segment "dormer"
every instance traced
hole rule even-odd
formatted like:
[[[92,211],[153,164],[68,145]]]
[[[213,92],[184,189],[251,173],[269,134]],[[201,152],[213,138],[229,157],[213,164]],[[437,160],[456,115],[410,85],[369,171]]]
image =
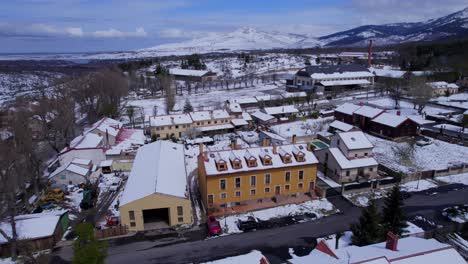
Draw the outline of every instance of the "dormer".
[[[231,165],[233,169],[241,169],[242,167],[242,162],[240,158],[232,151],[231,151],[230,155],[230,159]]]
[[[291,154],[286,151],[281,147],[280,147],[278,152],[284,164],[285,163],[290,163],[292,162],[291,158]]]
[[[261,160],[263,165],[266,166],[272,165],[272,158],[268,151],[268,149],[262,149],[260,153],[260,160]]]
[[[244,157],[246,161],[248,167],[257,167],[257,158],[251,154],[249,150],[246,150],[245,155],[244,153]]]
[[[294,146],[292,151],[295,157],[296,161],[300,162],[304,162],[305,160],[305,153],[303,151],[304,147],[301,145],[297,146]]]
[[[221,157],[219,153],[215,154],[210,154],[210,158],[213,158],[215,161],[216,166],[218,171],[226,171],[227,169],[227,164],[225,160]]]

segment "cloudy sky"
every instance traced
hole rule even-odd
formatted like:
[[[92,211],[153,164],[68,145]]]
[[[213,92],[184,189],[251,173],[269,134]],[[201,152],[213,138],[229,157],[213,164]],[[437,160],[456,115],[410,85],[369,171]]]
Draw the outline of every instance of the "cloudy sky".
[[[228,32],[244,26],[254,27],[263,30],[272,30],[321,36],[365,24],[378,24],[398,22],[415,22],[443,16],[468,7],[467,0],[444,0],[442,5],[440,0],[251,0],[123,0],[10,0],[2,2],[0,10],[0,53],[45,52],[123,51],[149,47],[164,43],[176,42],[205,35],[214,32]]]

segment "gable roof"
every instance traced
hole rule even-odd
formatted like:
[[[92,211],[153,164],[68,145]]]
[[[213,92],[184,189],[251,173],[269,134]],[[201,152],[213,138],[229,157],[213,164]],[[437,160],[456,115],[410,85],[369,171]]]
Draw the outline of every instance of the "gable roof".
[[[263,121],[267,121],[275,119],[275,117],[271,115],[264,113],[260,111],[255,111],[257,112],[254,112],[250,114],[251,116]]]
[[[355,127],[353,126],[348,124],[340,121],[338,120],[336,120],[331,123],[330,123],[329,127],[331,127],[340,130],[344,132],[347,132],[353,129]]]
[[[170,69],[169,72],[172,75],[188,76],[197,77],[201,77],[209,73],[209,71],[203,70],[193,70],[174,68],[176,69]]]
[[[387,113],[382,113],[382,114],[373,119],[372,122],[374,122],[388,126],[393,127],[397,127],[409,119],[406,117],[396,115]]]
[[[156,142],[142,146],[138,151],[122,197],[120,201],[121,205],[126,204],[153,194],[163,194],[182,198],[186,199],[187,181],[186,176],[184,152],[183,145],[174,143],[167,141],[156,141]]]
[[[336,112],[345,113],[343,114],[353,115],[354,112],[358,110],[358,109],[362,107],[354,104],[348,103],[343,103],[345,104],[341,105],[334,110]]]
[[[284,106],[272,107],[268,107],[264,108],[264,112],[270,115],[285,114],[297,113],[299,112],[297,108],[293,105],[286,105]]]
[[[341,169],[350,169],[355,168],[366,167],[377,166],[378,162],[373,158],[372,157],[368,158],[364,158],[352,159],[351,160],[347,159],[341,151],[337,148],[329,148],[330,153],[334,158],[337,162]]]
[[[384,112],[384,110],[368,106],[362,106],[353,113],[359,115],[369,118],[373,118]]]

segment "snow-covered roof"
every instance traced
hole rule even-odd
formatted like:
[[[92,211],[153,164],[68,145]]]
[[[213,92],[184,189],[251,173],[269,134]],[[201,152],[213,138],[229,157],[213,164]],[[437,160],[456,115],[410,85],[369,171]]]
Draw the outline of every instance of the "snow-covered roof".
[[[326,74],[328,73],[315,73],[311,74],[311,78],[317,80],[337,79],[344,78],[357,78],[374,77],[374,74],[371,73],[367,71],[361,71],[359,72],[337,72]]]
[[[330,127],[340,130],[344,132],[347,132],[353,129],[355,127],[349,124],[336,120],[329,124]]]
[[[275,117],[271,115],[264,113],[260,111],[257,111],[250,114],[250,115],[260,120],[264,121],[268,121],[274,119],[275,119]]]
[[[347,159],[341,151],[337,148],[329,148],[329,150],[331,154],[337,162],[341,169],[348,169],[365,167],[376,166],[378,165],[378,162],[373,158],[372,157],[368,158],[350,159],[352,160]]]
[[[214,141],[213,138],[205,136],[201,138],[190,139],[186,139],[185,142],[188,144],[197,144],[206,143],[210,143]]]
[[[372,144],[362,131],[354,131],[350,132],[346,132],[338,133],[338,135],[349,150],[351,150],[373,148]]]
[[[213,109],[212,114],[213,119],[225,119],[230,117],[229,113],[225,110],[214,110]]]
[[[85,133],[90,132],[96,129],[102,133],[107,133],[112,136],[116,137],[123,126],[123,123],[114,119],[106,117],[105,117],[100,120],[94,123]]]
[[[16,223],[17,235],[20,240],[29,239],[36,239],[41,238],[48,237],[53,235],[56,228],[59,223],[60,217],[68,211],[64,210],[60,210],[58,211],[46,212],[34,214],[22,215],[18,215],[15,217]],[[12,232],[10,223],[0,222],[0,228],[11,238]],[[7,239],[2,235],[0,233],[0,244],[7,243]]]
[[[393,127],[397,127],[407,120],[409,118],[405,117],[387,113],[383,113],[371,121],[382,124],[388,126]]]
[[[195,122],[202,121],[206,121],[211,120],[211,116],[210,111],[199,111],[195,112],[191,112],[190,115],[193,121]]]
[[[101,145],[103,138],[103,137],[93,133],[86,133],[88,134],[78,136],[71,141],[70,146],[72,148],[78,149],[89,148],[95,148]],[[66,150],[65,148],[62,152]]]
[[[133,166],[120,202],[121,205],[127,204],[134,201],[156,193],[169,195],[184,198],[186,198],[187,183],[185,166],[184,151],[183,145],[174,143],[167,141],[158,141],[141,147],[138,151],[134,161]]]
[[[208,73],[209,73],[209,71],[201,70],[193,70],[174,68],[176,69],[170,69],[169,72],[171,75],[190,76],[197,77],[201,77]]]
[[[242,114],[242,118],[247,121],[252,121],[252,118],[250,114],[246,112],[243,112]],[[467,109],[467,113],[468,115],[468,111]]]
[[[273,133],[266,131],[261,131],[260,134],[263,134],[272,139],[278,140],[280,141],[284,141],[282,142],[286,141],[286,139],[274,133]]]
[[[113,162],[113,160],[103,160],[105,161],[101,161],[99,165],[99,167],[108,167],[112,166]]]
[[[262,258],[265,258],[264,257],[260,251],[254,250],[249,253],[241,255],[226,258],[208,262],[204,263],[205,264],[241,264],[258,263],[262,263]]]
[[[284,98],[292,98],[305,97],[307,96],[306,92],[286,92],[280,95]]]
[[[453,83],[448,83],[444,81],[440,81],[438,82],[433,82],[427,83],[431,88],[436,89],[446,89],[448,88],[453,89],[457,89],[459,88],[458,85],[457,85]]]
[[[338,112],[350,115],[354,115],[352,114],[361,107],[357,105],[349,103],[343,103],[345,104],[341,105],[335,109],[335,112]]]
[[[298,144],[292,145],[282,145],[281,147],[277,147],[277,154],[273,154],[273,146],[233,150],[228,150],[213,152],[208,152],[208,160],[204,160],[205,170],[207,175],[216,175],[240,172],[261,170],[268,169],[287,167],[310,165],[318,163],[318,160],[312,152],[306,150],[307,148],[306,144]],[[234,169],[230,162],[226,162],[227,170],[221,171],[217,171],[216,161],[222,160],[227,161],[234,155],[237,157],[245,157],[245,152],[247,151],[253,156],[259,158],[267,153],[272,159],[272,165],[263,165],[262,161],[257,162],[257,167],[248,167],[245,159],[241,159],[242,168],[238,169]],[[295,147],[301,150],[305,155],[305,161],[301,162],[296,160],[292,154]],[[290,163],[284,163],[280,157],[280,153],[288,153],[292,155]]]
[[[58,167],[56,170],[49,175],[49,179],[52,178],[65,171],[73,172],[74,173],[82,176],[86,176],[90,172],[90,168],[86,167],[83,167],[79,165],[74,164],[70,162],[62,166]]]
[[[108,150],[104,153],[107,155],[120,155],[122,153],[122,149],[114,148],[112,148]]]
[[[170,115],[156,116],[150,117],[150,126],[156,127],[163,126],[177,125],[186,124],[191,124],[192,120],[189,114],[173,114],[175,115]]]
[[[219,125],[206,126],[200,127],[197,129],[202,132],[214,131],[218,130],[233,129],[234,127],[233,125],[229,124],[221,124]]]
[[[83,165],[86,166],[90,165],[92,161],[88,159],[76,158],[74,158],[71,163],[79,165]]]
[[[231,103],[228,105],[230,112],[235,113],[241,113],[242,111],[242,109],[240,105],[238,104],[240,103]]]
[[[261,101],[268,101],[272,100],[272,96],[270,95],[257,95],[259,96],[255,96],[256,100],[260,102]]]
[[[237,103],[242,105],[243,104],[251,104],[256,103],[258,102],[256,98],[252,97],[240,97],[242,98],[232,99],[228,101],[231,103]]]
[[[243,126],[248,125],[248,122],[243,119],[232,119],[231,122],[234,126]]]
[[[383,112],[384,110],[368,106],[362,106],[353,113],[355,114],[370,118],[373,118],[377,116]]]
[[[362,79],[360,80],[342,80],[324,81],[320,81],[320,84],[324,86],[337,86],[356,85],[366,85],[371,84],[370,81]]]
[[[286,114],[297,113],[299,112],[297,108],[293,105],[286,105],[284,106],[272,107],[268,107],[264,108],[264,112],[270,115]]]

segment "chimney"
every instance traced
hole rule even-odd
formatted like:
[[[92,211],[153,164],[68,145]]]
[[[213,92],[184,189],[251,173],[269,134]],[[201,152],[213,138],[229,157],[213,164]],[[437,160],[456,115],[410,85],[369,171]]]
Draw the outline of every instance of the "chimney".
[[[208,152],[203,152],[204,161],[207,162],[209,161],[209,156]]]
[[[386,248],[393,251],[397,251],[398,241],[398,236],[394,234],[390,231],[387,234]]]
[[[231,149],[234,150],[236,149],[236,140],[234,139],[232,140],[231,141]]]
[[[263,138],[262,142],[262,146],[265,147],[269,146],[268,145],[268,138],[264,137],[266,138]]]
[[[372,62],[372,52],[373,44],[373,40],[369,40],[368,55],[368,66],[370,69]]]
[[[199,154],[202,154],[204,149],[204,146],[202,142],[200,145],[199,143]]]
[[[292,144],[296,144],[297,142],[296,136],[295,133],[292,137]]]
[[[401,115],[401,111],[399,109],[397,112],[397,116],[400,116]]]
[[[277,148],[276,144],[272,144],[273,146],[273,154],[278,154],[277,149]]]

